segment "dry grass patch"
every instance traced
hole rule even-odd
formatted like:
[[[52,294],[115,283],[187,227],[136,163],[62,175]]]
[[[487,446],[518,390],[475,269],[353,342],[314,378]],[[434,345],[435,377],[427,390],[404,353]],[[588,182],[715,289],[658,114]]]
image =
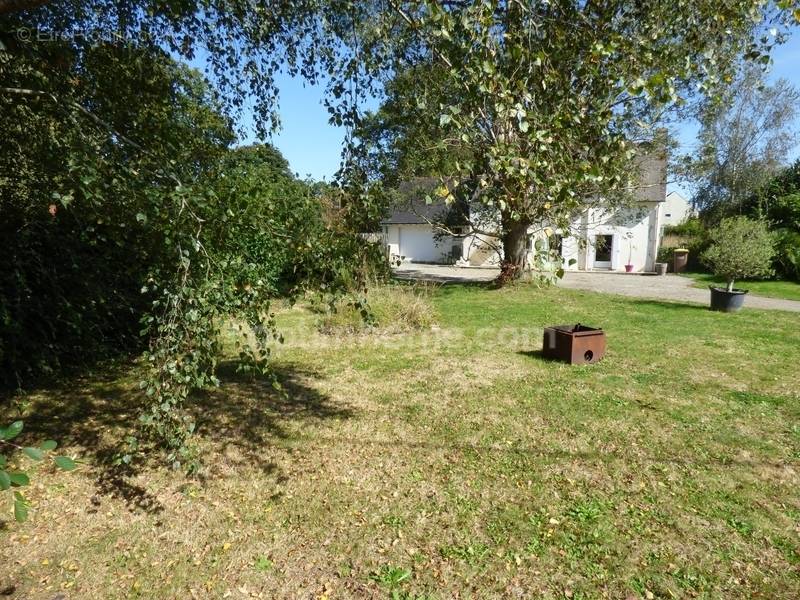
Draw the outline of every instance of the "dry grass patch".
[[[330,335],[348,335],[366,333],[377,333],[390,334],[429,329],[436,323],[436,313],[430,298],[433,289],[431,285],[418,284],[414,285],[392,284],[388,285],[375,285],[368,290],[366,307],[361,305],[354,299],[345,299],[337,303],[332,310],[326,310],[319,319],[318,328],[321,332]]]
[[[88,463],[76,473],[37,472],[31,521],[21,526],[8,522],[0,532],[0,587],[19,597],[50,600],[59,592],[67,598],[449,598],[794,598],[800,596],[799,403],[794,369],[800,357],[800,316],[750,311],[731,317],[691,308],[559,290],[443,288],[430,295],[442,329],[395,336],[354,336],[343,342],[316,332],[316,314],[295,308],[277,316],[292,334],[275,355],[275,369],[288,394],[277,394],[269,382],[237,375],[230,364],[222,372],[223,386],[197,397],[198,441],[207,463],[200,479],[187,479],[153,462],[119,470],[108,459],[136,415],[135,377],[117,374],[31,395],[25,415],[31,437],[56,437]],[[538,358],[542,325],[574,321],[596,323],[609,330],[610,352],[601,364],[572,368]],[[748,351],[717,349],[715,339]],[[498,330],[520,335],[490,335]]]

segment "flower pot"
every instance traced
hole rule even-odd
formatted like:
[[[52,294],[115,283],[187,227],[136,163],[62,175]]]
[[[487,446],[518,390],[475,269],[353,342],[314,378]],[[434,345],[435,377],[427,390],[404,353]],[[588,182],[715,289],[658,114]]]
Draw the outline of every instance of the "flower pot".
[[[655,268],[656,274],[661,276],[666,274],[667,272],[668,267],[668,263],[655,263]]]
[[[731,291],[724,288],[709,286],[711,293],[711,310],[726,312],[737,312],[743,306],[744,300],[748,290],[735,289]]]
[[[634,265],[630,264],[626,264],[625,267],[625,271],[628,273],[632,272],[634,268]]]

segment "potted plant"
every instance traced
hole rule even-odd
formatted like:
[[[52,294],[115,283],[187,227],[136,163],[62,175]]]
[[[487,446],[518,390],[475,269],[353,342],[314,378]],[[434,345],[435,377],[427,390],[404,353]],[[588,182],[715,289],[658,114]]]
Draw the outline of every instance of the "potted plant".
[[[628,241],[629,245],[629,256],[627,264],[625,266],[625,270],[628,274],[633,271],[634,266],[632,263],[632,252],[634,248],[633,243],[632,245],[632,240],[634,236],[633,232],[629,231],[624,235]]]
[[[710,268],[713,274],[726,282],[726,287],[709,286],[711,291],[711,309],[726,312],[736,312],[742,307],[747,290],[733,288],[736,279],[770,276],[772,272],[771,265],[774,254],[774,238],[764,222],[739,216],[723,219],[718,226],[709,232],[710,246],[701,256],[701,260]]]

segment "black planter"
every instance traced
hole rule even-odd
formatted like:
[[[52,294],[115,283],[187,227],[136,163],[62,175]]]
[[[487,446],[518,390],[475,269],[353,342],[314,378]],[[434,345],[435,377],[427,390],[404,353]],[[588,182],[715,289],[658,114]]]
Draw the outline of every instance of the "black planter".
[[[709,286],[711,293],[711,310],[726,312],[736,312],[740,310],[744,303],[745,296],[749,290],[734,289],[730,292],[725,288],[721,288]]]

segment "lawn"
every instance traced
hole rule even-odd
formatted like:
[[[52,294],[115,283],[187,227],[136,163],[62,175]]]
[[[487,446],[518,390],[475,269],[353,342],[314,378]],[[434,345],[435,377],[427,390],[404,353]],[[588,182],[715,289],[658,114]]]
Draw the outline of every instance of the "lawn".
[[[744,280],[735,282],[735,287],[747,289],[753,294],[768,297],[800,301],[800,283],[784,280]],[[706,289],[711,284],[720,285],[724,285],[725,282],[721,279],[707,273],[692,272],[682,274],[695,280],[694,287]]]
[[[136,416],[136,368],[120,367],[20,398],[32,439],[54,435],[87,464],[73,473],[35,471],[30,522],[20,525],[7,521],[0,530],[0,590],[30,599],[75,598],[627,598],[800,598],[800,387],[800,314],[747,310],[731,316],[703,308],[560,289],[517,288],[497,291],[448,285],[434,293],[439,326],[414,334],[334,338],[317,333],[313,314],[299,307],[278,314],[288,341],[275,352],[275,367],[288,393],[283,398],[266,382],[237,375],[231,365],[224,366],[221,387],[198,397],[199,441],[207,460],[202,479],[193,481],[153,463],[124,468],[110,464],[115,444]],[[542,325],[570,322],[598,325],[607,329],[609,350],[604,361],[594,366],[572,367],[540,358]]]

